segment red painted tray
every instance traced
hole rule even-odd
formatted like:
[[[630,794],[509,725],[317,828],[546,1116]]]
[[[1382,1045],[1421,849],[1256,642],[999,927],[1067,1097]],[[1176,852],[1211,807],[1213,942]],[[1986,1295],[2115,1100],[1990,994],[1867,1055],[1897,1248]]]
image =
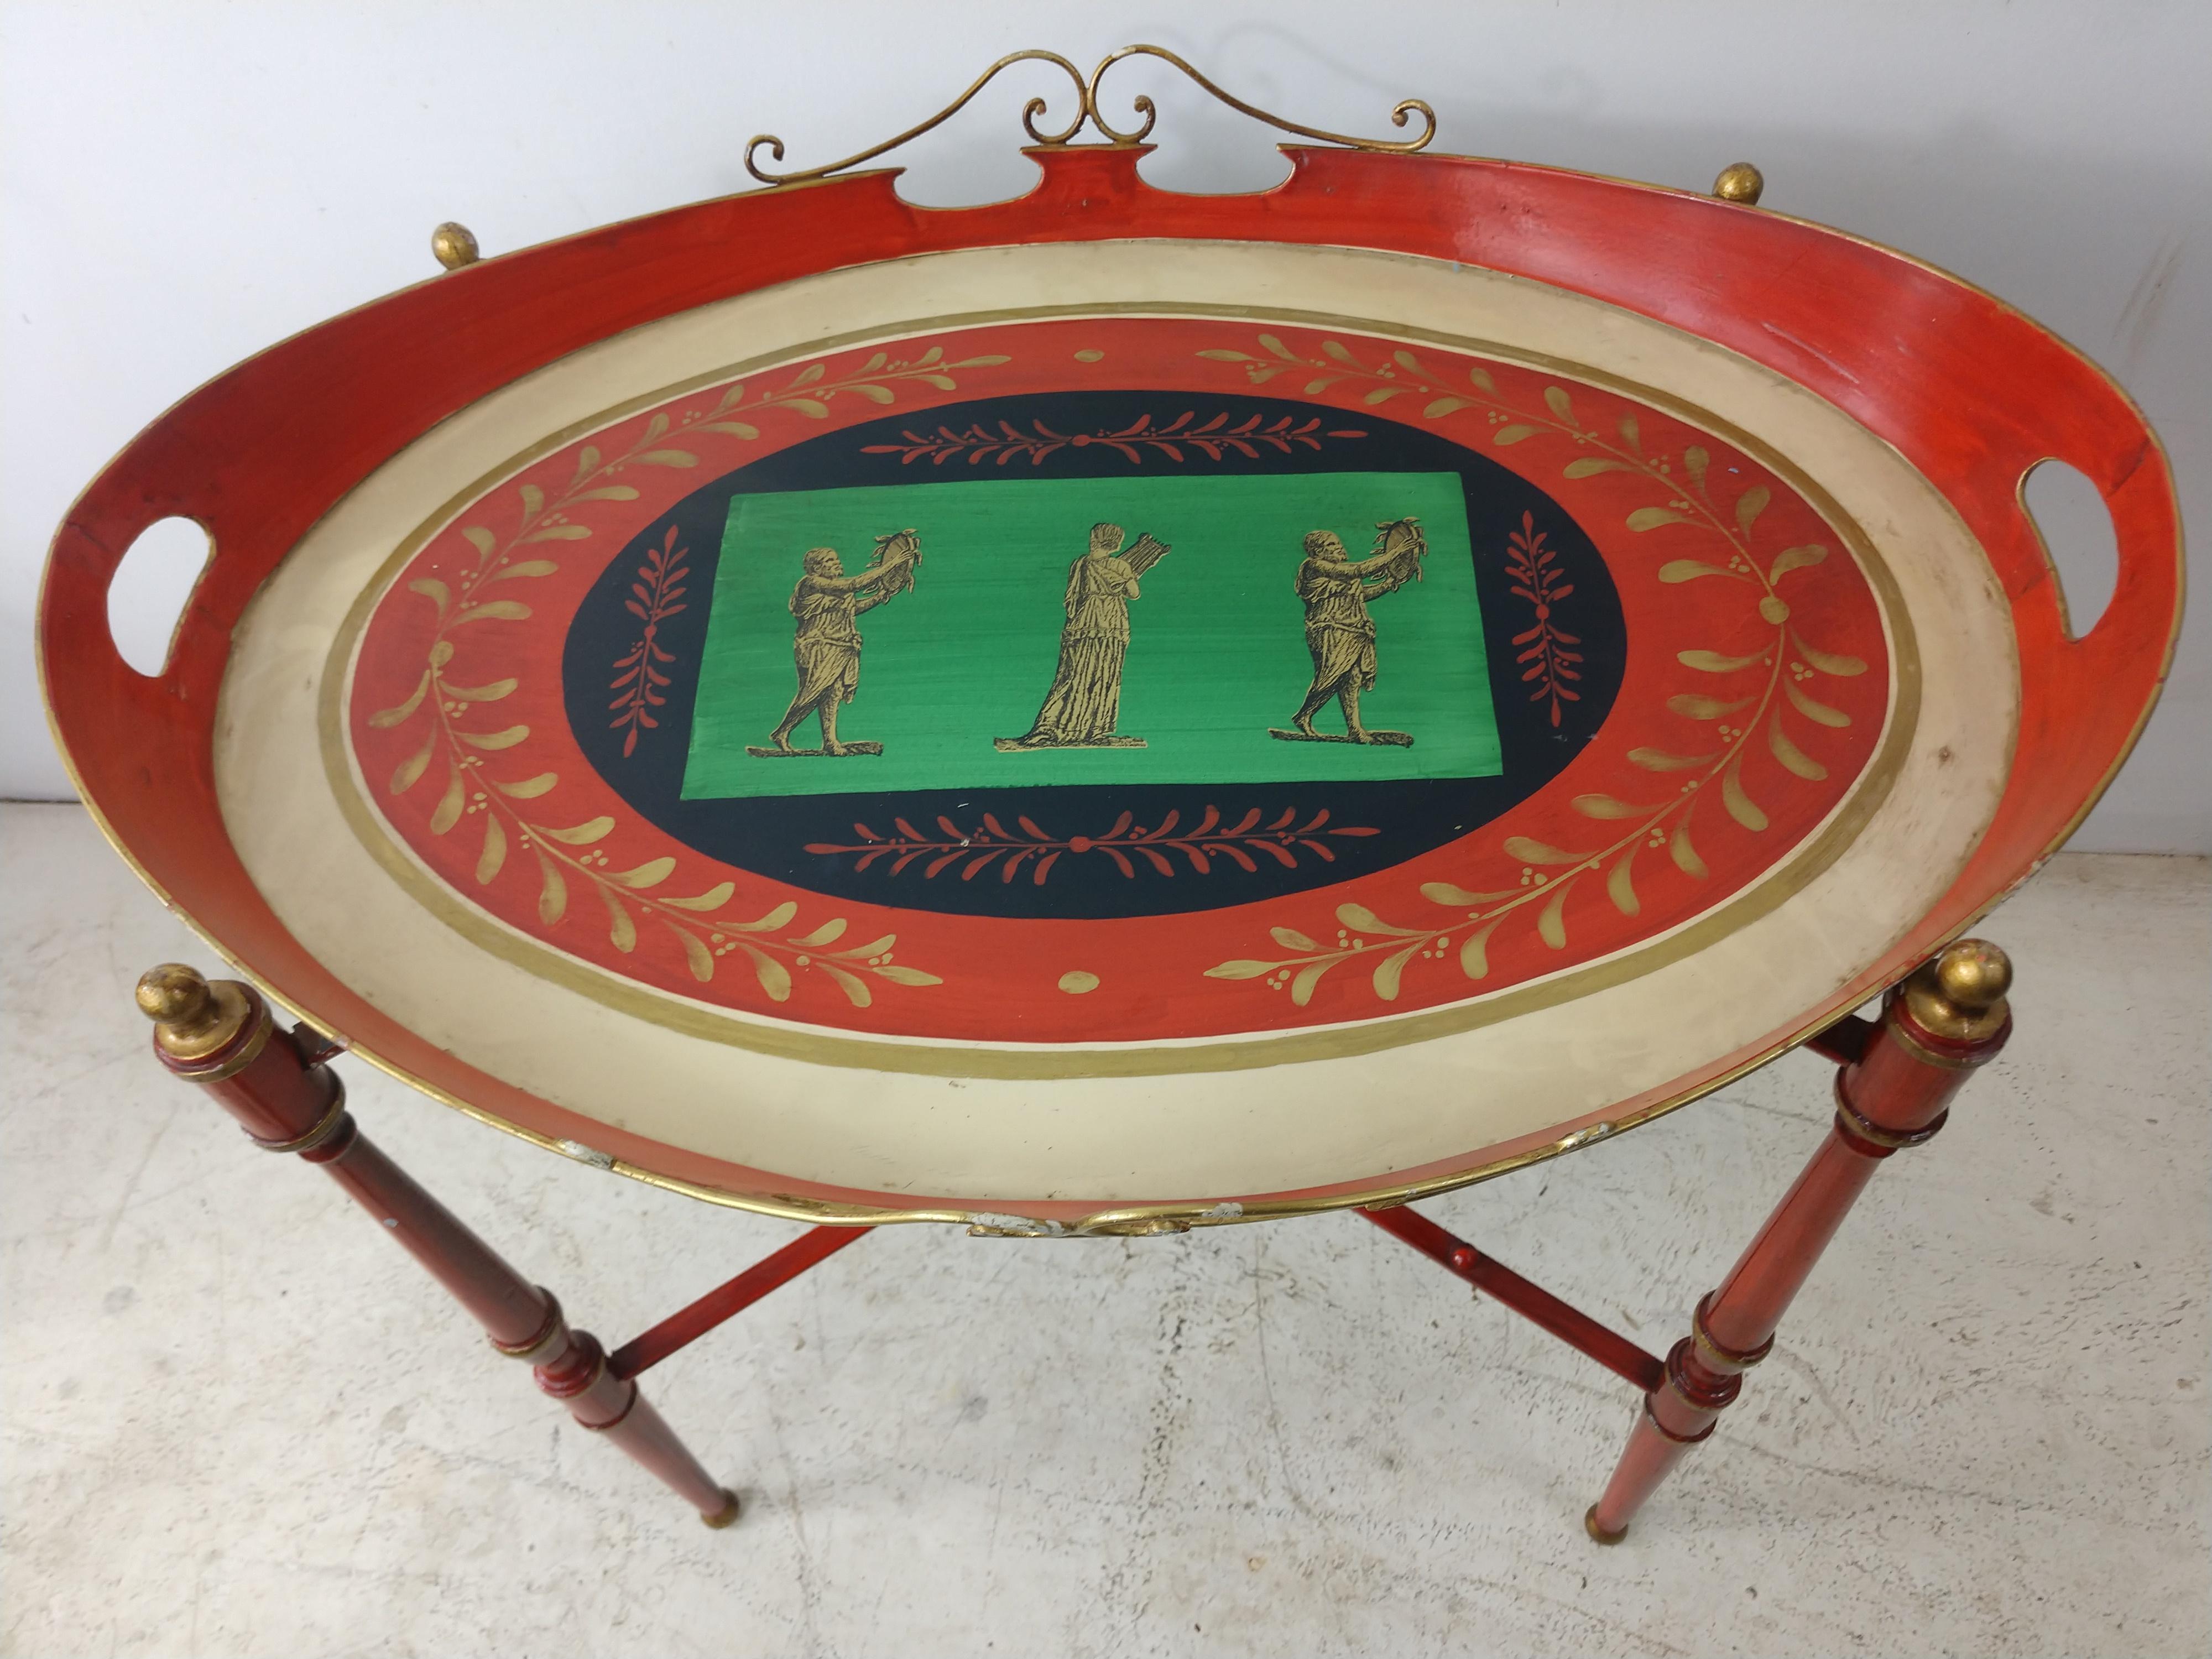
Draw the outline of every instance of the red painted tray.
[[[715,1200],[817,1219],[948,1218],[1014,1231],[1153,1231],[1398,1197],[1474,1180],[1649,1119],[1775,1055],[1895,980],[2034,868],[2097,798],[2153,703],[2179,620],[2180,548],[2169,472],[2139,412],[2093,364],[1993,297],[1903,255],[1745,204],[1490,160],[1299,145],[1286,184],[1249,197],[1181,197],[1141,181],[1142,144],[1038,133],[1039,185],[1016,202],[945,211],[902,202],[891,170],[811,176],[468,265],[273,347],[172,409],[90,486],[57,537],[41,604],[41,655],[56,732],[92,809],[152,886],[271,995],[416,1086],[548,1146]],[[137,534],[167,515],[198,520],[215,548],[159,676],[123,664],[106,628],[106,586]],[[2018,489],[2046,458],[2078,466],[2106,496],[2121,555],[2110,609],[2078,640]]]

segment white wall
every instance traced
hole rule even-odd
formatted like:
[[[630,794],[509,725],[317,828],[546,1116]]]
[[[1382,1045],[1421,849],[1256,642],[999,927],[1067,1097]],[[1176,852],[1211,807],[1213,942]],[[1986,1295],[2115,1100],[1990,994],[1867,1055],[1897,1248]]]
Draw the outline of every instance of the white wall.
[[[1175,47],[1249,100],[1320,125],[1374,133],[1399,95],[1425,96],[1440,115],[1439,149],[1513,156],[1698,188],[1740,156],[1765,169],[1768,203],[1929,257],[2019,305],[2105,363],[2141,401],[2167,443],[2189,520],[2212,523],[2212,8],[2199,3],[1215,3],[830,4],[775,9],[671,0],[219,4],[205,0],[70,7],[15,0],[0,9],[0,796],[66,796],[69,787],[37,708],[29,623],[45,545],[71,498],[116,449],[171,402],[240,358],[289,333],[430,273],[429,228],[457,217],[496,252],[743,186],[742,143],[763,128],[783,135],[794,161],[830,160],[921,118],[1002,52],[1043,44],[1088,64],[1112,46],[1140,39]],[[2161,708],[2135,758],[2075,844],[2107,849],[2212,851],[2212,605],[2197,608]],[[1272,137],[1146,65],[1121,70],[1121,95],[1149,87],[1163,103],[1154,182],[1191,191],[1258,188],[1282,175]],[[1015,110],[1031,90],[1064,94],[1041,67],[912,149],[908,193],[933,204],[991,199],[1024,187]]]

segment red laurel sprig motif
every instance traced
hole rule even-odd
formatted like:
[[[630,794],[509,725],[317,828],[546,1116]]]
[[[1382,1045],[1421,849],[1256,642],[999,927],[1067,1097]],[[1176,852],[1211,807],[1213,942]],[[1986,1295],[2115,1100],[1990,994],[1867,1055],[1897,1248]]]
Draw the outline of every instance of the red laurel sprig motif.
[[[986,812],[975,830],[964,830],[946,817],[937,819],[940,837],[929,837],[902,817],[893,820],[897,835],[882,836],[860,823],[853,826],[858,844],[809,843],[805,851],[819,855],[856,854],[855,871],[889,858],[888,872],[895,875],[919,859],[929,858],[922,873],[927,879],[966,858],[960,877],[966,881],[1000,859],[999,878],[1008,883],[1030,858],[1031,883],[1042,886],[1061,854],[1103,854],[1126,878],[1137,877],[1140,858],[1162,877],[1176,873],[1167,852],[1181,854],[1196,874],[1210,873],[1213,859],[1226,859],[1249,872],[1258,869],[1249,848],[1295,869],[1301,848],[1332,863],[1336,856],[1320,836],[1374,836],[1373,828],[1328,825],[1329,810],[1321,808],[1302,824],[1297,809],[1288,809],[1263,827],[1261,809],[1251,808],[1234,824],[1224,825],[1219,810],[1209,805],[1196,825],[1177,835],[1180,814],[1170,809],[1158,826],[1147,830],[1124,811],[1111,828],[1098,836],[1057,837],[1024,816],[1016,817],[1020,834],[1010,834],[994,814]]]
[[[864,445],[862,453],[898,453],[904,465],[926,458],[937,466],[960,454],[973,466],[989,458],[1000,466],[1018,457],[1036,465],[1060,449],[1100,446],[1114,449],[1134,464],[1155,453],[1182,463],[1186,447],[1217,462],[1231,451],[1256,459],[1263,446],[1285,455],[1295,453],[1294,445],[1318,453],[1323,439],[1356,439],[1369,435],[1363,429],[1322,429],[1318,417],[1299,422],[1286,416],[1264,425],[1258,413],[1231,427],[1226,412],[1194,427],[1194,412],[1187,411],[1164,425],[1154,427],[1148,413],[1123,428],[1071,434],[1058,432],[1033,419],[1028,433],[1002,420],[995,434],[979,423],[958,431],[940,424],[934,435],[902,430],[904,443]]]
[[[618,673],[609,687],[620,694],[609,707],[617,713],[610,726],[617,729],[627,726],[622,750],[625,758],[634,753],[641,728],[654,728],[659,724],[650,711],[666,703],[659,689],[671,684],[671,678],[655,665],[672,663],[675,656],[657,643],[658,625],[687,608],[681,601],[690,567],[683,562],[689,550],[676,547],[677,528],[670,525],[661,546],[650,550],[632,585],[632,596],[624,601],[625,608],[641,620],[643,630],[632,649],[613,665]]]
[[[1562,702],[1580,702],[1579,694],[1564,684],[1582,678],[1575,665],[1583,660],[1582,653],[1566,648],[1581,643],[1579,637],[1559,630],[1552,622],[1553,606],[1573,593],[1573,584],[1560,581],[1556,551],[1545,546],[1545,533],[1534,529],[1532,513],[1524,512],[1521,529],[1510,534],[1507,568],[1512,580],[1511,592],[1533,605],[1535,625],[1513,637],[1512,643],[1520,649],[1515,661],[1525,665],[1520,679],[1534,686],[1528,701],[1540,702],[1549,698],[1549,722],[1555,729],[1562,724]]]

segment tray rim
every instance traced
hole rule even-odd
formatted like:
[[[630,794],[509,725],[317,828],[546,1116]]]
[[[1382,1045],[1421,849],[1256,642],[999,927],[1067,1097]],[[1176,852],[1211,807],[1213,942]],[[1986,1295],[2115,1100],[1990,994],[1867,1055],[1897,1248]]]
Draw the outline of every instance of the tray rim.
[[[2041,839],[2040,846],[2013,876],[1984,894],[1975,905],[1947,919],[1940,933],[1930,933],[1915,941],[1929,951],[1964,933],[2029,875],[2078,825],[2134,750],[2172,661],[2181,617],[2182,548],[2178,516],[2172,511],[2170,475],[2160,443],[2131,398],[2082,353],[2003,300],[1940,267],[1869,239],[1771,211],[1716,202],[1691,192],[1598,174],[1479,158],[1434,155],[1417,158],[1367,155],[1301,145],[1280,145],[1292,161],[1291,178],[1260,191],[1201,196],[1158,190],[1137,176],[1135,161],[1153,147],[1139,144],[1026,148],[1042,169],[1038,185],[1005,203],[977,208],[922,208],[899,201],[899,210],[914,216],[962,215],[1027,206],[1043,210],[1057,174],[1072,173],[1097,156],[1127,162],[1118,179],[1127,204],[1152,201],[1215,203],[1264,200],[1311,187],[1316,176],[1355,166],[1420,170],[1437,166],[1476,167],[1523,180],[1577,179],[1653,197],[1696,204],[1718,212],[1749,214],[1870,251],[1977,298],[1995,313],[2052,342],[2102,385],[2098,389],[2116,398],[2145,438],[2140,460],[2154,461],[2157,477],[2166,483],[2165,516],[2173,527],[2172,603],[2155,669],[2122,741],[2061,826]],[[1602,1124],[1589,1124],[1547,1142],[1426,1179],[1380,1185],[1354,1193],[1328,1192],[1312,1197],[1290,1196],[1206,1207],[1191,1202],[1109,1206],[1074,1218],[1045,1217],[1044,1211],[1068,1211],[1067,1204],[1042,1202],[1033,1206],[1040,1214],[1012,1216],[974,1209],[848,1204],[753,1192],[742,1193],[670,1176],[544,1133],[462,1099],[453,1091],[369,1048],[361,1049],[363,1057],[396,1078],[468,1115],[548,1147],[655,1185],[714,1202],[796,1219],[865,1224],[905,1219],[964,1222],[985,1231],[1123,1233],[1180,1231],[1186,1225],[1260,1218],[1360,1204],[1386,1205],[1465,1185],[1537,1162],[1662,1115],[1720,1087],[1802,1042],[1849,1010],[1823,1008],[1750,1054],[1664,1100]],[[311,1023],[318,1019],[310,1000],[288,994],[203,926],[125,840],[90,787],[63,732],[62,717],[53,701],[53,677],[48,660],[48,635],[56,573],[82,507],[173,416],[238,374],[349,318],[356,317],[444,281],[435,277],[317,323],[256,354],[169,407],[114,457],[78,499],[58,535],[40,586],[38,670],[49,726],[72,781],[101,833],[163,902],[276,1003]],[[655,225],[720,206],[781,198],[829,186],[880,187],[896,201],[888,186],[902,170],[890,167],[742,192],[644,216],[521,251],[533,255],[609,238],[635,228]],[[1868,994],[1887,988],[1911,969],[1908,963],[1891,963],[1863,989]],[[2034,520],[2023,511],[2021,515],[2048,574],[2049,555]],[[1078,243],[1110,239],[1112,232],[1085,230],[1050,238]],[[900,257],[892,252],[817,265],[817,271]],[[200,595],[197,588],[178,624],[180,641]],[[1237,235],[1238,241],[1321,240],[1314,238]],[[1640,312],[1643,307],[1610,295],[1599,295],[1606,302]],[[2011,590],[2015,637],[2023,594]],[[1778,364],[1765,362],[1765,366],[1803,385],[1798,375]],[[2054,579],[2048,585],[2063,616],[2063,597]],[[155,515],[194,517],[214,539],[214,532],[195,514]],[[1549,278],[1516,269],[1513,274],[1540,282]],[[498,382],[502,386],[532,371],[525,369]],[[944,244],[948,246],[990,246],[972,241]],[[1973,859],[1957,884],[1966,885]],[[671,315],[686,307],[675,305],[659,314]],[[543,359],[540,367],[568,354],[563,352]],[[1341,242],[1335,246],[1379,246],[1374,243]],[[757,283],[731,292],[754,291]],[[1417,253],[1420,251],[1401,247],[1389,250]],[[1686,331],[1711,338],[1693,326]]]

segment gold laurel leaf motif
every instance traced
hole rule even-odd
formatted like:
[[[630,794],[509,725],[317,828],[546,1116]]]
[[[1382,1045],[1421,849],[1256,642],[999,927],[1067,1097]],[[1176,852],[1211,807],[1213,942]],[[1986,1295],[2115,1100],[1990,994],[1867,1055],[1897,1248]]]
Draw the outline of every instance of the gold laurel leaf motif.
[[[1347,902],[1338,906],[1336,913],[1340,923],[1354,931],[1404,937],[1426,933],[1428,930],[1398,927],[1383,921],[1367,908],[1358,903]]]
[[[527,605],[514,600],[495,600],[463,609],[453,620],[450,626],[458,627],[470,623],[486,620],[526,620],[533,614]]]
[[[1396,1000],[1403,972],[1406,965],[1426,942],[1425,939],[1419,939],[1393,953],[1379,963],[1372,976],[1372,985],[1377,998],[1385,1001]]]
[[[735,889],[734,882],[726,880],[717,884],[705,893],[688,897],[664,897],[659,902],[664,905],[701,913],[708,912],[719,908],[733,896]]]
[[[685,952],[690,969],[696,980],[702,983],[710,982],[714,975],[714,956],[697,936],[688,930],[671,923],[663,923],[680,941]]]
[[[1454,907],[1480,904],[1516,896],[1519,890],[1485,892],[1471,891],[1446,882],[1429,882],[1422,884],[1420,890],[1424,896],[1437,903]]]
[[[1838,678],[1854,677],[1866,673],[1868,665],[1863,660],[1856,657],[1827,653],[1812,647],[1793,629],[1790,634],[1790,639],[1797,652],[1809,665],[1823,673]]]
[[[1652,805],[1628,803],[1605,793],[1591,793],[1575,796],[1570,803],[1574,810],[1586,817],[1603,820],[1623,819],[1642,816],[1659,810]]]
[[[1614,864],[1607,878],[1607,888],[1609,897],[1622,915],[1633,917],[1640,913],[1640,902],[1633,884],[1632,864],[1642,843],[1632,842],[1626,850]]]
[[[1784,768],[1799,777],[1812,782],[1825,780],[1828,774],[1824,765],[1807,755],[1784,733],[1779,721],[1770,723],[1768,730],[1770,750]]]
[[[1722,794],[1724,805],[1731,817],[1744,828],[1755,833],[1764,831],[1771,822],[1765,811],[1752,800],[1743,787],[1741,781],[1741,753],[1740,750],[1723,774]]]
[[[865,1009],[872,1005],[872,994],[866,982],[848,971],[828,961],[817,961],[815,965],[831,979],[844,994],[854,1007]]]
[[[1540,938],[1553,950],[1564,950],[1567,943],[1564,918],[1564,908],[1566,898],[1576,879],[1571,877],[1559,883],[1538,919],[1537,928]]]
[[[1631,763],[1644,769],[1655,771],[1675,771],[1693,769],[1713,762],[1718,757],[1716,753],[1696,756],[1680,756],[1648,747],[1639,747],[1631,750],[1626,757]]]
[[[459,765],[449,766],[449,781],[447,787],[430,818],[428,827],[432,834],[443,836],[458,823],[463,813],[466,800],[465,775]]]
[[[542,923],[549,926],[558,921],[566,911],[567,890],[565,881],[558,867],[540,851],[537,855],[542,878],[541,892],[538,907],[538,915]]]
[[[1689,825],[1686,817],[1671,834],[1668,843],[1670,856],[1682,872],[1702,880],[1709,875],[1709,870],[1695,849],[1689,833]]]
[[[611,886],[604,884],[594,884],[609,913],[610,920],[610,941],[617,951],[628,954],[634,951],[636,944],[636,933],[635,922],[627,908]]]
[[[1561,849],[1527,837],[1516,836],[1507,837],[1502,845],[1509,857],[1532,865],[1568,865],[1580,862],[1587,855]]]
[[[563,828],[556,828],[532,824],[526,826],[533,835],[544,839],[556,841],[570,845],[590,845],[604,838],[616,827],[612,816],[600,815],[577,825]]]
[[[1204,970],[1204,976],[1220,979],[1237,980],[1259,978],[1273,971],[1276,963],[1254,959],[1233,959],[1221,963]]]
[[[497,815],[487,813],[485,817],[485,830],[483,844],[475,871],[475,878],[479,884],[488,884],[499,872],[504,863],[507,848],[507,840]]]
[[[1462,970],[1468,979],[1478,981],[1486,976],[1488,970],[1486,947],[1488,939],[1500,924],[1498,921],[1494,921],[1467,938],[1461,949],[1460,960]]]
[[[410,717],[423,701],[432,681],[432,672],[425,668],[412,695],[398,705],[381,711],[371,716],[368,724],[374,729],[388,729],[404,723]]]
[[[1794,679],[1785,678],[1782,684],[1790,702],[1802,714],[1819,724],[1838,729],[1847,727],[1852,724],[1850,715],[1809,697],[1799,689]]]
[[[1740,529],[1747,536],[1754,521],[1771,501],[1771,491],[1764,485],[1749,489],[1738,499],[1735,508],[1735,516]]]
[[[389,786],[389,793],[397,796],[410,789],[424,773],[434,751],[437,734],[434,731],[425,741],[423,746],[404,762],[396,770]]]
[[[891,963],[875,969],[878,975],[901,984],[917,987],[941,984],[941,978],[922,970],[901,964]]]
[[[1745,655],[1731,657],[1707,650],[1686,650],[1677,653],[1677,661],[1686,666],[1709,673],[1722,674],[1733,673],[1761,662],[1766,654],[1763,650]]]
[[[1813,544],[1788,549],[1777,556],[1768,573],[1769,585],[1778,582],[1783,575],[1795,569],[1817,564],[1825,560],[1828,550],[1824,544]]]

